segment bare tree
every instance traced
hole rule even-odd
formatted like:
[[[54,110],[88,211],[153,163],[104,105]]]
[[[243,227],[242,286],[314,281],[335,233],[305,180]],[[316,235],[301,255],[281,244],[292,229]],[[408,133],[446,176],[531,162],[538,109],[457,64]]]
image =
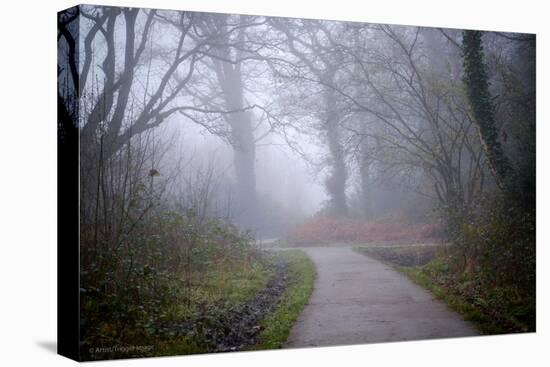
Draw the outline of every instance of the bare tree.
[[[240,213],[240,221],[243,226],[253,228],[258,221],[255,166],[256,140],[254,133],[253,112],[245,97],[245,62],[251,53],[247,50],[246,38],[250,28],[258,25],[255,19],[244,16],[232,17],[225,15],[210,15],[201,19],[200,28],[211,37],[216,37],[218,42],[210,48],[206,65],[209,70],[213,71],[217,82],[211,93],[200,96],[198,91],[194,91],[194,96],[199,96],[199,100],[211,108],[215,108],[230,111],[220,115],[229,128],[224,128],[216,133],[227,136],[233,150],[236,185],[236,200]],[[214,96],[219,95],[219,102]]]
[[[330,198],[330,209],[335,215],[348,215],[348,208],[346,194],[346,183],[348,175],[345,159],[345,153],[341,143],[341,132],[339,126],[342,114],[338,105],[339,95],[332,86],[336,84],[337,74],[343,63],[342,55],[338,48],[333,47],[332,34],[338,31],[338,26],[333,23],[309,20],[284,20],[275,18],[270,20],[270,24],[276,29],[284,34],[288,51],[296,59],[290,62],[298,66],[292,70],[292,77],[305,79],[319,83],[323,86],[322,91],[322,108],[316,115],[321,124],[321,129],[325,132],[325,136],[330,155],[329,164],[331,171],[325,182],[325,186]]]
[[[484,182],[484,157],[474,133],[474,125],[461,92],[460,70],[448,70],[445,64],[445,47],[442,40],[434,42],[433,35],[418,28],[413,29],[387,26],[381,26],[374,29],[367,27],[362,31],[363,37],[371,37],[370,44],[377,46],[365,48],[350,45],[345,48],[361,71],[359,79],[356,70],[349,83],[359,83],[364,90],[363,94],[357,97],[349,89],[336,85],[330,85],[359,112],[367,114],[378,121],[378,128],[365,129],[351,125],[345,127],[361,140],[371,136],[388,148],[379,154],[403,166],[420,167],[433,181],[432,192],[442,204],[456,204],[460,207],[471,205],[481,192]],[[439,61],[435,64],[430,61],[436,53]]]

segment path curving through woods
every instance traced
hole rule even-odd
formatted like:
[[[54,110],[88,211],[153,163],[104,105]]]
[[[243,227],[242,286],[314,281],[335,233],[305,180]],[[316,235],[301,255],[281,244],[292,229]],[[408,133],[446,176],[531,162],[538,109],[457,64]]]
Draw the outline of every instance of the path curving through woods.
[[[479,335],[476,330],[458,314],[448,309],[446,305],[435,299],[433,295],[387,265],[356,252],[351,247],[312,247],[303,249],[313,260],[317,268],[317,278],[311,298],[291,330],[285,346],[289,348],[355,344],[468,336]]]

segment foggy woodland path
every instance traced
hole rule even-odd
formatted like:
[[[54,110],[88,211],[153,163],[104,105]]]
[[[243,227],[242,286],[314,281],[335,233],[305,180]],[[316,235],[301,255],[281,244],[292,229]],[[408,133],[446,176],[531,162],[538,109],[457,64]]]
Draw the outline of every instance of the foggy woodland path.
[[[485,334],[536,331],[536,35],[527,34],[247,15],[82,5],[58,14],[58,119],[59,193],[76,193],[59,201],[63,229],[78,215],[78,236],[71,230],[60,231],[60,243],[79,243],[80,350],[83,360],[129,357],[130,353],[91,353],[99,347],[148,344],[156,347],[147,356],[253,348],[263,349],[282,346],[289,331],[288,347],[320,346],[476,335],[472,326],[402,274],[348,247],[305,247],[318,271],[302,252],[292,251],[282,255],[287,265],[257,250],[321,243],[448,244],[452,251],[431,254],[417,270],[426,276],[427,287],[440,284],[441,292],[472,308],[473,319]],[[287,276],[271,276],[270,266],[288,267]],[[407,250],[418,260],[424,247]]]
[[[427,291],[412,282],[408,278],[385,265],[364,255],[356,253],[349,247],[316,247],[303,249],[313,260],[317,268],[318,275],[312,297],[291,330],[286,347],[303,347],[353,344],[435,338],[472,336],[478,334],[472,326],[437,300]]]

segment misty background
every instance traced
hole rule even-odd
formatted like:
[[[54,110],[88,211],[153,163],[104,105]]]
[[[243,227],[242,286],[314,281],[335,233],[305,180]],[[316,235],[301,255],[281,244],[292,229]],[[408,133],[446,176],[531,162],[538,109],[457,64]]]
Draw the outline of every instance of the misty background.
[[[83,201],[93,203],[98,193],[97,182],[108,175],[96,168],[98,161],[107,159],[106,165],[115,165],[137,140],[144,177],[151,174],[149,189],[163,194],[168,203],[194,207],[209,216],[222,216],[262,237],[282,237],[296,224],[318,213],[371,220],[394,214],[406,221],[434,222],[433,209],[457,202],[469,209],[485,190],[494,190],[495,184],[461,88],[462,69],[461,32],[457,30],[253,16],[82,6],[80,22],[68,22],[61,34],[74,36],[71,42],[61,42],[59,57],[67,59],[69,67],[59,70],[60,92],[70,114],[79,112]],[[503,91],[510,82],[518,86],[524,99],[534,95],[534,44],[530,36],[486,32],[483,37],[492,89],[496,97],[503,145],[511,154],[534,154],[522,148],[522,140],[534,137],[534,119],[521,119],[521,123],[511,125],[516,109],[498,106],[517,97]],[[83,205],[83,219],[94,217],[100,203],[93,208]],[[71,102],[71,78],[77,80],[79,100]],[[113,187],[109,195],[101,195],[104,200],[117,195]],[[511,163],[522,167],[519,158]]]

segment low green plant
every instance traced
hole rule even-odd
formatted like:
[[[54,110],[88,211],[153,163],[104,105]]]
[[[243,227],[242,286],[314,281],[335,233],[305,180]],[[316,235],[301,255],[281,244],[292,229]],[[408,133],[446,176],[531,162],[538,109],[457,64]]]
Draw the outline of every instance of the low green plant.
[[[207,348],[192,336],[181,337],[182,332],[173,326],[178,323],[192,324],[199,317],[205,317],[205,310],[218,310],[223,313],[236,305],[243,303],[264,287],[271,274],[264,255],[251,244],[249,236],[240,232],[230,224],[218,219],[198,221],[192,211],[166,211],[151,214],[138,222],[129,233],[117,243],[103,237],[96,243],[83,241],[81,248],[81,350],[83,359],[133,357],[124,350],[101,352],[102,348],[114,346],[151,345],[155,347],[140,351],[141,355],[164,355],[164,347],[171,348],[177,344],[183,350],[202,350]],[[93,236],[81,236],[85,239]]]
[[[297,250],[280,251],[278,255],[288,262],[288,284],[276,307],[272,313],[265,317],[261,324],[262,330],[258,338],[258,344],[250,349],[274,349],[281,348],[288,337],[291,328],[299,315],[307,303],[312,293],[316,274],[315,266],[312,261],[303,251]]]
[[[429,263],[422,265],[410,265],[405,255],[410,255],[415,247],[422,248],[422,246],[409,245],[404,253],[402,247],[368,248],[357,248],[357,250],[384,262],[405,274],[415,282],[428,290],[454,310],[463,315],[464,319],[472,322],[482,334],[496,334],[531,331],[535,331],[535,299],[533,294],[518,291],[517,284],[512,283],[489,286],[487,275],[483,273],[484,269],[478,265],[469,271],[464,271],[462,257],[457,255],[457,250],[448,246],[442,247]]]

